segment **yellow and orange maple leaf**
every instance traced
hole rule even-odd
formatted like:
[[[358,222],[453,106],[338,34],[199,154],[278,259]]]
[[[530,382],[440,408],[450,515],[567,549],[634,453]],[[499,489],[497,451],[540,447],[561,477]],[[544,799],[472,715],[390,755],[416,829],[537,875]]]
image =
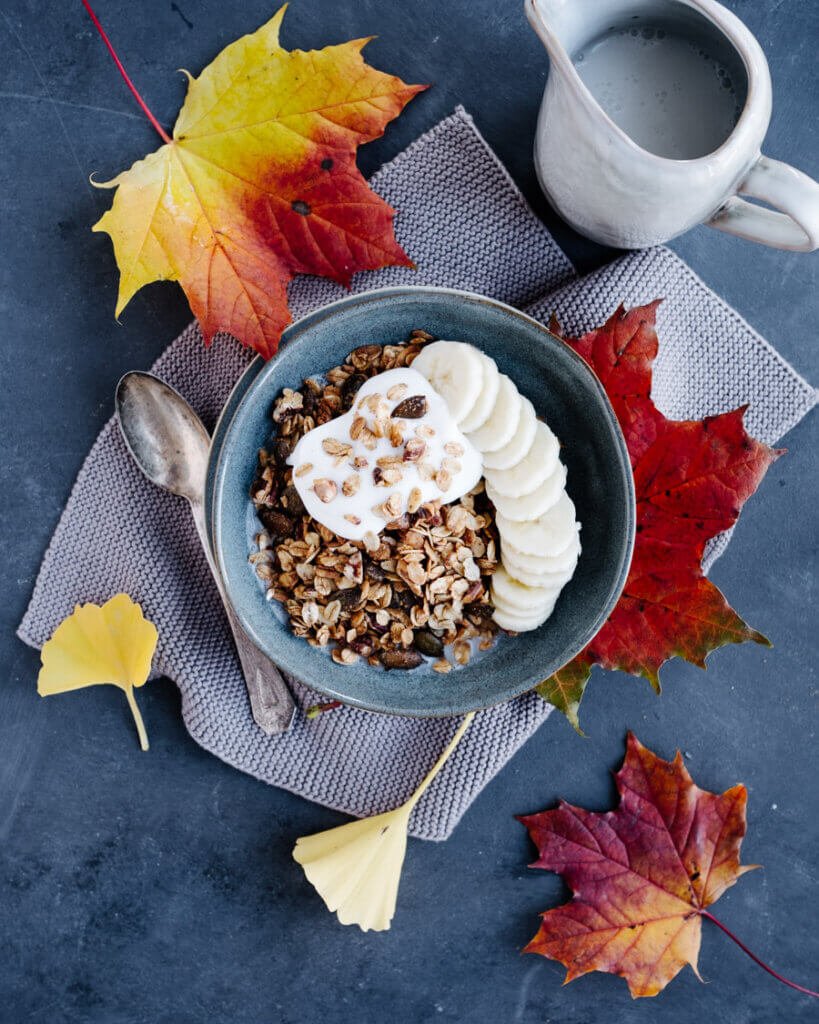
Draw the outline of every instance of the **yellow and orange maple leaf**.
[[[409,85],[366,64],[361,54],[367,38],[309,51],[286,51],[278,41],[284,6],[267,24],[227,46],[197,79],[192,77],[171,140],[102,187],[117,188],[112,205],[93,229],[110,234],[120,272],[117,316],[140,287],[157,280],[179,280],[208,344],[217,331],[227,331],[268,359],[276,351],[282,331],[291,320],[287,304],[287,283],[298,274],[315,274],[347,285],[355,272],[390,265],[413,266],[391,230],[395,211],[370,189],[356,165],[357,146],[378,137],[423,85]]]

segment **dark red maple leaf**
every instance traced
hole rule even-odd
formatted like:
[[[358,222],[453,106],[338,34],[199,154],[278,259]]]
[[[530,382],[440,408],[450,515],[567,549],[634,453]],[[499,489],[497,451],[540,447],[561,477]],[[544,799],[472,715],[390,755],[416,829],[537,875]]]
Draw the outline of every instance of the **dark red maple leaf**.
[[[703,917],[709,919],[770,975],[797,991],[819,999],[819,994],[780,975],[757,956],[707,909],[742,875],[758,865],[740,865],[740,847],[746,831],[747,790],[741,783],[718,795],[696,786],[678,751],[672,763],[661,759],[629,732],[626,757],[615,779],[620,798],[619,807],[606,813],[588,811],[561,801],[556,809],[517,818],[526,827],[540,854],[531,867],[558,872],[573,892],[570,902],[541,914],[541,928],[524,949],[561,962],[568,968],[564,984],[593,970],[624,976],[633,997],[657,995],[687,962],[696,973]]]
[[[738,617],[718,589],[703,574],[701,563],[707,541],[732,526],[749,496],[754,492],[771,463],[782,453],[752,439],[743,427],[744,408],[696,421],[669,421],[651,400],[652,365],[659,346],[654,321],[659,300],[626,312],[621,305],[604,326],[577,339],[562,338],[589,363],[603,384],[625,436],[634,475],[637,504],[637,534],[632,563],[622,595],[606,623],[582,653],[538,687],[539,694],[562,710],[576,727],[579,704],[593,664],[646,677],[659,692],[659,667],[675,654],[703,668],[707,654],[721,645],[749,640],[770,646],[768,640]],[[558,323],[553,319],[549,329],[562,337]]]
[[[543,913],[539,931],[524,949],[560,961],[567,967],[566,983],[595,969],[625,976],[633,997],[656,995],[688,962],[696,972],[703,913],[739,876],[754,867],[740,865],[739,852],[745,829],[746,788],[739,784],[719,796],[695,786],[678,752],[674,762],[663,761],[629,733],[626,757],[615,779],[621,799],[618,809],[602,814],[560,802],[559,808],[519,818],[539,850],[538,860],[530,866],[559,872],[575,894],[569,903]]]

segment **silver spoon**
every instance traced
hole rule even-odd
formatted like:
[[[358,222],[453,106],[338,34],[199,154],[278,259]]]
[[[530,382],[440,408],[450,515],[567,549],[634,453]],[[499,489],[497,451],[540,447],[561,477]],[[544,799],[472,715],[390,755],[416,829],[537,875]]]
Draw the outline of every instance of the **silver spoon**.
[[[117,417],[126,444],[139,469],[156,485],[188,500],[199,536],[226,610],[245,678],[254,720],[269,735],[286,731],[290,727],[295,711],[294,700],[280,671],[253,643],[244,631],[228,601],[221,576],[212,558],[205,524],[203,503],[210,439],[204,425],[181,395],[160,379],[149,373],[135,371],[124,374],[117,387],[115,401]]]

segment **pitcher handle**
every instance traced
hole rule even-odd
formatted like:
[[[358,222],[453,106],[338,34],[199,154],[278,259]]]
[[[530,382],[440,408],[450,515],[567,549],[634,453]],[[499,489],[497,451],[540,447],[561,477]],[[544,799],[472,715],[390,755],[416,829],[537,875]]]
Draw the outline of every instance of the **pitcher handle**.
[[[766,202],[784,212],[776,212],[732,196],[706,224],[722,231],[777,248],[805,252],[819,248],[819,184],[808,176],[785,163],[760,155],[738,188],[737,192]]]

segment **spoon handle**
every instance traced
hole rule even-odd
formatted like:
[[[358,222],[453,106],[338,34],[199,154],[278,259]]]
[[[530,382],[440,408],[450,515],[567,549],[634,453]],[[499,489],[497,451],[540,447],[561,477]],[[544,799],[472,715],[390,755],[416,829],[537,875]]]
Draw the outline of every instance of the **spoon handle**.
[[[211,555],[201,502],[190,501],[195,524],[210,567],[224,606],[242,667],[254,720],[265,733],[273,735],[285,732],[290,728],[295,712],[295,703],[286,681],[278,668],[249,638],[235,614],[225,593],[221,575]]]
[[[286,732],[292,723],[295,712],[295,703],[285,679],[275,664],[255,646],[245,632],[228,602],[224,601],[228,619],[242,666],[254,720],[264,732],[270,735]]]

